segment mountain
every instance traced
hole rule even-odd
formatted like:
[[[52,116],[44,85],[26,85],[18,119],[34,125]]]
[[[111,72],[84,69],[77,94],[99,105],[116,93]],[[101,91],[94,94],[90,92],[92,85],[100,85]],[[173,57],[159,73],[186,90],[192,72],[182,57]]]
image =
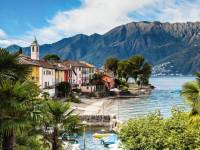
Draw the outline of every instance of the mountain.
[[[41,57],[48,53],[54,53],[59,55],[62,59],[66,59],[85,60],[89,62],[94,64],[99,67],[105,62],[106,58],[111,57],[109,56],[117,57],[121,59],[125,59],[131,56],[136,54],[140,54],[144,56],[147,60],[155,66],[155,73],[163,70],[169,74],[175,73],[180,74],[191,74],[195,72],[200,70],[200,26],[200,22],[175,23],[171,24],[172,23],[148,22],[144,21],[142,22],[132,22],[125,25],[119,26],[102,35],[96,33],[89,36],[87,35],[81,34],[71,37],[63,39],[55,43],[51,44],[45,44],[40,46],[41,53]],[[23,48],[26,54],[30,54],[30,50],[28,46],[27,48]],[[159,65],[164,64],[169,64],[167,65],[162,65],[166,67],[166,68],[159,69]],[[11,46],[6,49],[13,51],[14,47]]]

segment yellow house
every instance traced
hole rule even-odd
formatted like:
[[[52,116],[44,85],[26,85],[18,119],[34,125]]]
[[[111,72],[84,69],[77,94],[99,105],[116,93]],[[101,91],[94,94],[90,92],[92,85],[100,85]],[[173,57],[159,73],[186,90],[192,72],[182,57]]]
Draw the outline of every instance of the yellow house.
[[[39,80],[40,76],[39,71],[40,66],[34,62],[31,58],[22,54],[20,54],[20,61],[22,64],[26,64],[31,66],[31,72],[28,77],[30,80],[34,82],[38,85],[39,85]]]
[[[32,69],[30,76],[30,79],[38,85],[39,85],[39,66],[33,66],[31,67]]]
[[[65,81],[65,67],[61,64],[54,64],[55,68],[56,68],[55,71],[55,83],[57,84]]]

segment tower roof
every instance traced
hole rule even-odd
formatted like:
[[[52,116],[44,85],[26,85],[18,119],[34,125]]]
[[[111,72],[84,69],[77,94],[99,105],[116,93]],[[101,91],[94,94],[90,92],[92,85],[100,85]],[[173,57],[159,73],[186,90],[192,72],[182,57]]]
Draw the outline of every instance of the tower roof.
[[[34,42],[33,40],[32,44],[37,44],[38,46],[38,43],[36,37],[34,35]]]

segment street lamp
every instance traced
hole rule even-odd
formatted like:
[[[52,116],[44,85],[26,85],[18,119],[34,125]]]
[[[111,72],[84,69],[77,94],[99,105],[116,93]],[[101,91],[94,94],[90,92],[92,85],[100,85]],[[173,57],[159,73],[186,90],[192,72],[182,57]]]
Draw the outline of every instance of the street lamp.
[[[84,128],[83,138],[84,144],[84,150],[86,150],[86,137],[85,133],[85,131],[86,133],[85,128],[87,124],[88,123],[84,120],[82,123]]]

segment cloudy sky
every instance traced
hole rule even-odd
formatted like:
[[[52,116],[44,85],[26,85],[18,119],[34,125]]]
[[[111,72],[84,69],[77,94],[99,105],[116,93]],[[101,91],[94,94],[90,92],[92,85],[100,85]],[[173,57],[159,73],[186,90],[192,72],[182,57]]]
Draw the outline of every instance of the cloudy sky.
[[[0,0],[0,47],[5,47],[12,44],[17,44],[21,46],[28,46],[33,39],[34,36],[36,36],[40,44],[55,42],[65,37],[69,37],[81,33],[89,35],[95,33],[103,34],[114,27],[134,21],[149,21],[174,22],[200,21],[200,0]]]

